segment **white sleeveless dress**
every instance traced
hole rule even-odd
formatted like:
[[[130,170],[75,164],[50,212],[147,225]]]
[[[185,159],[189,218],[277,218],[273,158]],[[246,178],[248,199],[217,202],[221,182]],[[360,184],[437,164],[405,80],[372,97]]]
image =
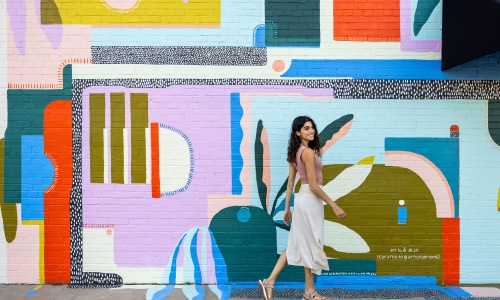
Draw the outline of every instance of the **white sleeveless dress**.
[[[328,260],[323,249],[324,235],[324,208],[323,201],[319,198],[310,190],[309,185],[302,183],[299,193],[295,194],[293,214],[287,249],[287,260],[289,265],[303,266],[311,269],[312,273],[316,274],[320,274],[322,270],[329,270]],[[305,167],[300,159],[300,155],[305,148],[301,147],[297,153],[297,165],[299,170],[299,164],[303,164],[304,168],[300,168],[304,172]],[[306,174],[300,174],[302,179]],[[322,167],[321,161],[318,166]],[[319,161],[319,157],[314,159]]]

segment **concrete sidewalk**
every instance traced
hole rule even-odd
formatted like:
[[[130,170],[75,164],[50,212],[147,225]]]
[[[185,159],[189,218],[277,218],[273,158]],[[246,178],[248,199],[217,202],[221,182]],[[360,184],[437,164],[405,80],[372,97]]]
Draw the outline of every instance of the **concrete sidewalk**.
[[[477,286],[467,287],[428,288],[403,286],[399,288],[380,288],[362,289],[355,286],[346,286],[341,288],[327,288],[319,290],[323,295],[338,299],[362,299],[369,300],[378,299],[435,300],[462,299],[477,300],[500,300],[500,289],[496,287]],[[102,288],[72,288],[65,285],[0,285],[0,299],[12,300],[16,299],[37,299],[62,300],[75,299],[118,300],[146,299],[148,288],[153,286],[135,285],[129,285],[114,289]],[[248,286],[247,288],[232,288],[230,300],[262,299],[257,288]],[[286,287],[277,287],[274,293],[274,300],[301,299],[302,289]],[[191,286],[183,291],[183,286],[176,286],[165,299],[172,299],[176,300],[193,299],[194,295],[188,298],[186,294],[190,295],[193,290]],[[202,299],[211,300],[219,299],[209,287],[202,285],[205,295]]]

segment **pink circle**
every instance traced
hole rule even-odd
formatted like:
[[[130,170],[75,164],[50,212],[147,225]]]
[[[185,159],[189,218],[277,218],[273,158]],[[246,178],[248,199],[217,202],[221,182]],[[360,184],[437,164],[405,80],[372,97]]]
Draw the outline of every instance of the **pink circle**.
[[[277,60],[273,62],[272,67],[275,72],[281,72],[286,69],[284,68],[286,67],[284,61],[280,60]]]
[[[111,230],[113,229],[107,229],[106,232],[107,235],[111,235],[113,231]]]

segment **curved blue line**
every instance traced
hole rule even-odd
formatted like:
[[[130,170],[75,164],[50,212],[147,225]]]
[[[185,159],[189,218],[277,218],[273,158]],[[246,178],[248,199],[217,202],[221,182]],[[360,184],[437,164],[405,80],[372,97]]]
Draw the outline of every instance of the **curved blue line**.
[[[194,267],[194,276],[195,284],[198,284],[197,285],[202,283],[202,276],[197,253],[197,241],[199,229],[197,229],[191,241],[190,250],[192,260]]]
[[[240,93],[231,93],[230,98],[231,106],[230,104],[231,118],[231,141],[232,181],[232,195],[241,195],[242,191],[242,184],[240,180],[240,175],[242,170],[243,164],[243,158],[240,151],[240,147],[243,137],[243,131],[241,127],[241,121],[243,114],[243,109],[240,103]]]
[[[181,193],[188,189],[191,183],[193,177],[194,169],[194,153],[193,146],[190,140],[186,134],[179,129],[176,128],[169,125],[163,124],[159,124],[160,128],[163,128],[168,129],[177,133],[183,137],[188,145],[190,157],[190,170],[186,184],[183,187],[173,191],[165,192],[161,193],[159,197],[166,197],[175,195],[179,193]]]
[[[180,245],[182,244],[184,237],[185,239],[186,234],[184,234],[177,245],[174,251],[172,259],[171,268],[169,276],[169,283],[171,284],[175,284],[176,278],[176,263],[178,254],[180,249]]]

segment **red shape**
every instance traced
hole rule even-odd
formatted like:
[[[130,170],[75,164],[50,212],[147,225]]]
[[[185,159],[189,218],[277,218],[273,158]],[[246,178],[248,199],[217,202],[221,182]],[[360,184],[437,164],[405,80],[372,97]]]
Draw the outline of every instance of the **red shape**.
[[[160,182],[159,159],[159,128],[158,123],[151,123],[151,145],[152,167],[152,197],[155,198],[160,198],[161,193],[160,190]]]
[[[450,131],[457,132],[455,131],[459,131],[459,126],[457,125],[454,125],[450,126]]]
[[[70,194],[73,180],[72,161],[72,104],[70,100],[59,100],[51,103],[47,106],[44,112],[44,150],[45,154],[52,162],[54,166],[54,179],[52,185],[44,192],[44,259],[45,283],[58,283],[65,284],[70,283],[71,270],[70,253]]]
[[[390,42],[400,41],[400,1],[396,0],[335,0],[333,10],[334,18],[334,40],[345,41],[392,41]]]
[[[442,233],[443,255],[443,276],[444,284],[459,284],[460,276],[460,218],[442,218]]]

